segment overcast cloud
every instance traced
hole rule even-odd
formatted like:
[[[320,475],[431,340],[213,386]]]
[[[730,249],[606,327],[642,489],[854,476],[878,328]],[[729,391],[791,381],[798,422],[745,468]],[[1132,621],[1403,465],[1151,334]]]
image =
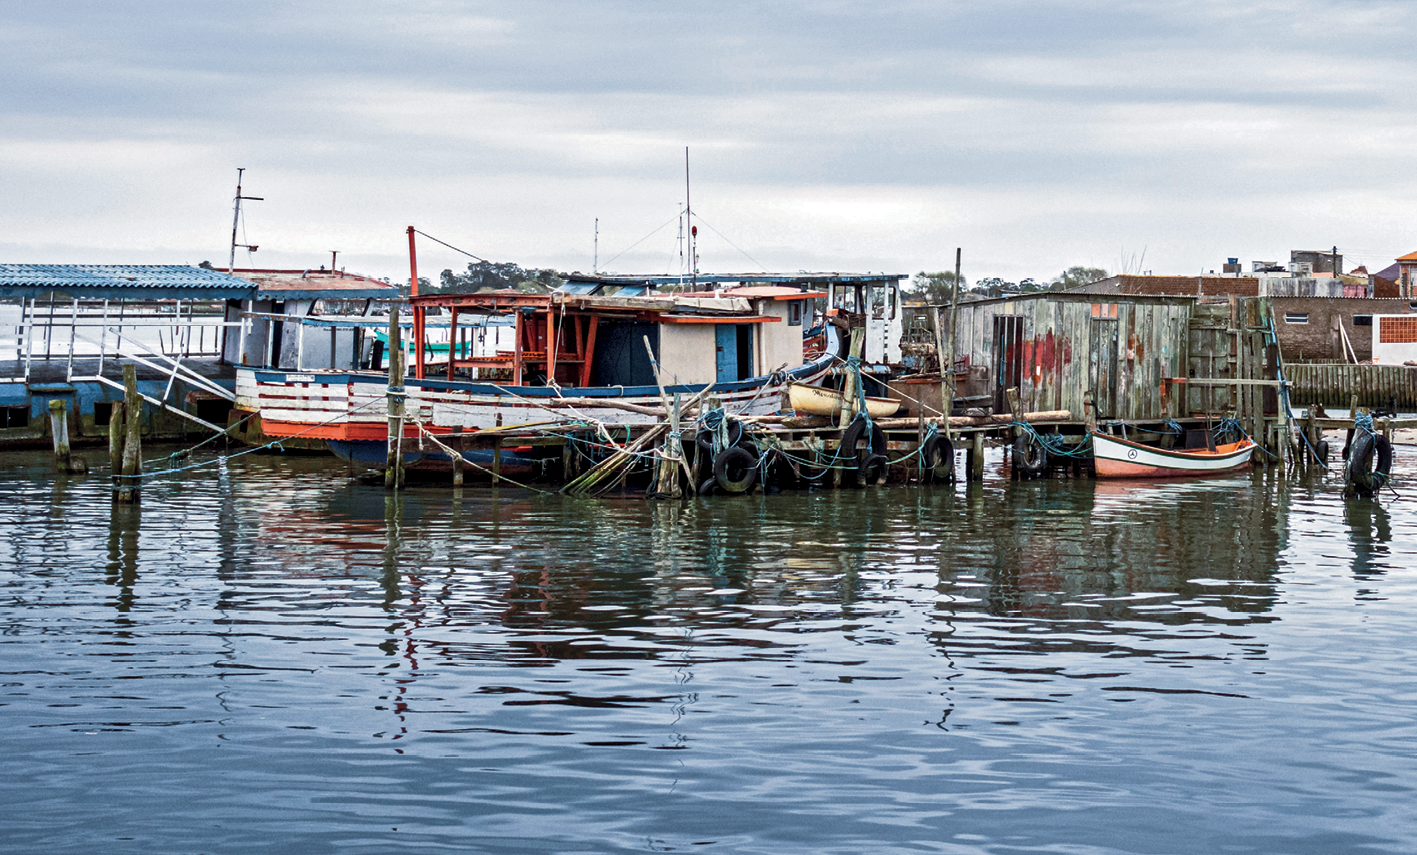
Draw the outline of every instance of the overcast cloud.
[[[600,262],[624,273],[673,271],[674,224],[619,254],[677,214],[684,197],[684,146],[691,148],[694,208],[700,216],[704,270],[883,270],[906,273],[952,266],[955,246],[964,247],[966,276],[1047,279],[1073,264],[1185,274],[1218,268],[1225,258],[1286,259],[1289,249],[1339,247],[1351,261],[1377,269],[1417,247],[1417,80],[1412,3],[1270,1],[1266,2],[779,2],[674,4],[634,2],[80,2],[0,3],[0,258],[9,262],[226,263],[236,166],[247,167],[247,237],[262,249],[237,263],[300,268],[327,262],[332,248],[350,270],[405,278],[407,224],[491,259],[584,272],[592,267],[594,219],[600,218]],[[429,243],[419,251],[424,276],[468,261]]]

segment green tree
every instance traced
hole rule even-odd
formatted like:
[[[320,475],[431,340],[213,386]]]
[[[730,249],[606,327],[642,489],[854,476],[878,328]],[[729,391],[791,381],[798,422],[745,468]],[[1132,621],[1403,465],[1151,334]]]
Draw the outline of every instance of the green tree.
[[[1108,278],[1109,274],[1105,269],[1080,266],[1074,266],[1069,268],[1049,283],[1048,289],[1057,291],[1070,289]]]
[[[450,269],[442,270],[438,290],[453,293],[465,293],[511,289],[528,293],[545,293],[561,285],[564,281],[556,271],[548,269],[524,268],[509,262],[498,263],[483,261],[469,264],[465,273],[455,273]]]
[[[922,271],[912,278],[908,296],[918,301],[933,305],[941,305],[949,303],[955,281],[955,273],[951,271],[928,273]],[[961,294],[968,288],[967,278],[960,276]]]

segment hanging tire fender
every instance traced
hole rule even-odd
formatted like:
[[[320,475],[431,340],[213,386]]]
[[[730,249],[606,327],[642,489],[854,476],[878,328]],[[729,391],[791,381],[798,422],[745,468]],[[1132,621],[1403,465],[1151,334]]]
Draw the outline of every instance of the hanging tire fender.
[[[921,451],[924,473],[924,481],[933,481],[937,482],[951,480],[954,472],[954,449],[952,441],[946,436],[937,434],[927,438]]]
[[[846,457],[855,457],[858,445],[863,438],[866,430],[867,420],[864,415],[858,415],[843,432],[838,455]],[[869,454],[884,455],[886,451],[886,439],[883,429],[875,423],[870,422],[871,432],[869,440]]]
[[[758,473],[758,458],[750,451],[741,447],[734,447],[723,450],[714,460],[714,480],[723,491],[732,494],[740,494],[749,491],[757,481]]]
[[[858,468],[857,474],[858,482],[863,486],[877,486],[885,483],[888,471],[888,461],[885,455],[881,454],[870,453],[865,455]]]
[[[1012,451],[1012,459],[1014,467],[1020,472],[1032,475],[1042,473],[1047,468],[1047,452],[1041,441],[1034,435],[1027,433],[1021,433],[1014,441]]]

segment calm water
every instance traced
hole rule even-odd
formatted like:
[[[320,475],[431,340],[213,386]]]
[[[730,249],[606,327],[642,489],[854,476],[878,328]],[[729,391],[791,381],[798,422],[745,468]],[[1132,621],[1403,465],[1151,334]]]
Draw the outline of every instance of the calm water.
[[[396,500],[322,459],[255,456],[150,484],[139,508],[113,508],[103,477],[53,479],[45,455],[6,454],[0,468],[0,852],[336,853],[447,852],[1023,853],[1410,852],[1417,848],[1417,495],[1344,504],[1335,485],[1277,482],[1272,474],[1150,487],[1003,480],[993,464],[983,487],[799,493],[662,504],[561,499],[514,490],[415,488]],[[1397,462],[1399,492],[1417,459],[1404,447]]]

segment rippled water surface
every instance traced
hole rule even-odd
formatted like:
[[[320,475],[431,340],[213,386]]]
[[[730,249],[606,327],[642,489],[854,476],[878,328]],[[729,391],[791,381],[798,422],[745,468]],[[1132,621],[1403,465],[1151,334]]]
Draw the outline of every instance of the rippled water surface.
[[[1417,536],[1417,496],[1345,503],[1334,486],[1258,475],[1144,487],[1065,481],[1011,483],[994,470],[981,487],[797,493],[672,503],[572,500],[511,489],[416,487],[396,499],[322,458],[245,456],[226,465],[153,480],[137,508],[111,506],[104,477],[54,479],[45,454],[0,455],[0,851],[189,853],[598,852],[1026,853],[1401,852],[1417,851]],[[1399,492],[1417,459],[1404,447],[1397,462]]]

